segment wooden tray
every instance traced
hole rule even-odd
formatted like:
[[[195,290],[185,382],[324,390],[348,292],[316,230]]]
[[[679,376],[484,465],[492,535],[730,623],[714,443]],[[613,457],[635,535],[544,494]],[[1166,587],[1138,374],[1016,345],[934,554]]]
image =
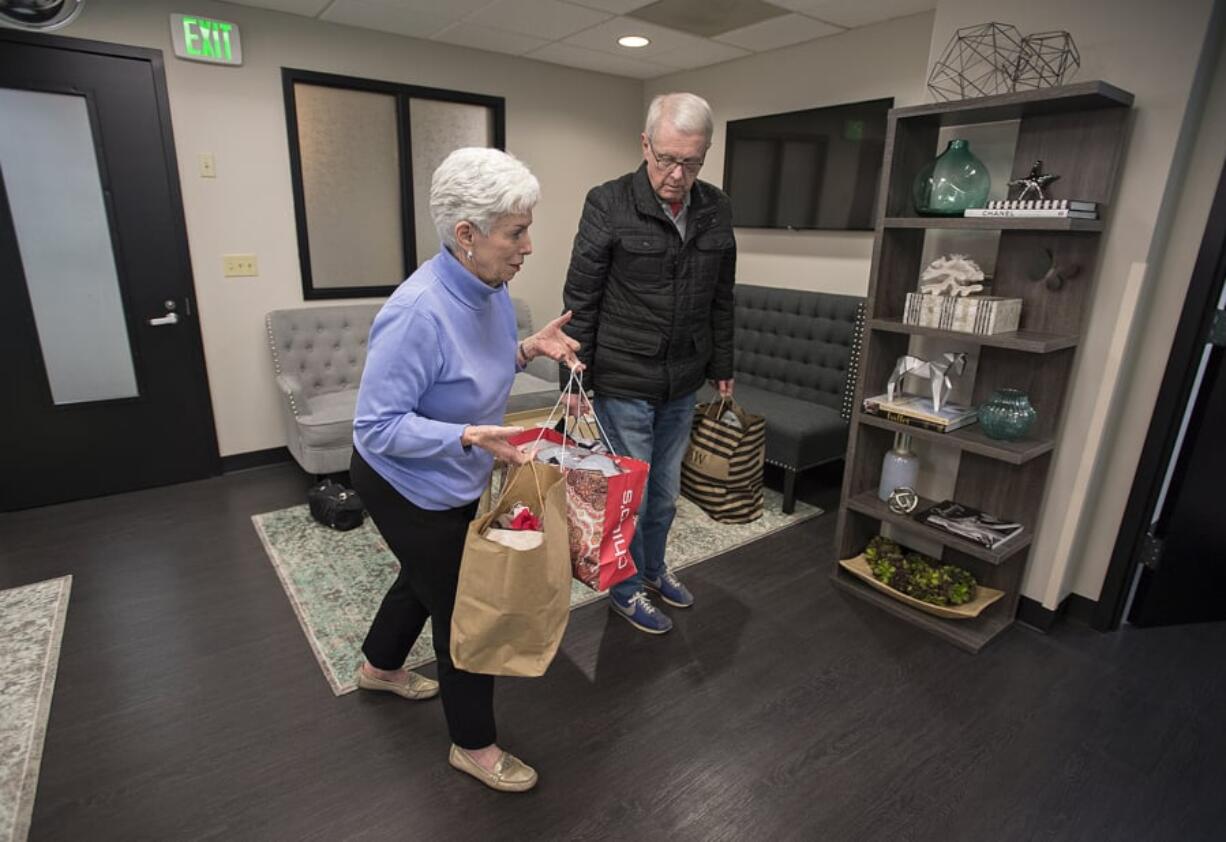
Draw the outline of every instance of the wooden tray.
[[[932,615],[949,619],[971,619],[977,617],[989,606],[1005,595],[1003,591],[998,590],[981,585],[976,585],[976,595],[970,602],[957,606],[939,606],[912,597],[897,590],[875,578],[865,555],[861,554],[853,558],[839,561],[840,566],[874,588],[906,604]]]

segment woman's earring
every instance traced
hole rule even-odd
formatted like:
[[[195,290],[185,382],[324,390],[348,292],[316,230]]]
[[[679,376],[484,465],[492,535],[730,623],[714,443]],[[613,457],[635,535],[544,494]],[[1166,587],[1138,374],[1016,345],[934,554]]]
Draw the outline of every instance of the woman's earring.
[[[466,252],[467,259],[471,261],[473,260],[473,252],[470,250]]]

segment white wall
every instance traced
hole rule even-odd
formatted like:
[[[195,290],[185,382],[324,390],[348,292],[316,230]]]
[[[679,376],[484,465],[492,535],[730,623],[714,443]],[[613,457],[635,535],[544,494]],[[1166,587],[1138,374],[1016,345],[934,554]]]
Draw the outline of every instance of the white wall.
[[[658,93],[683,90],[698,94],[709,100],[716,120],[714,142],[701,177],[717,185],[723,182],[725,124],[728,120],[893,96],[898,107],[924,101],[927,57],[934,15],[925,12],[818,40],[701,69],[668,75],[646,82],[643,108]],[[794,232],[739,228],[736,232],[738,248],[738,283],[863,295],[867,293],[872,249],[872,232]]]
[[[1070,568],[1071,591],[1094,599],[1099,596],[1161,383],[1186,293],[1204,233],[1210,208],[1226,161],[1226,44],[1222,39],[1223,4],[1219,2],[1216,32],[1219,38],[1216,58],[1205,56],[1206,86],[1199,128],[1188,126],[1193,135],[1186,168],[1167,211],[1171,231],[1151,256],[1155,270],[1138,303],[1138,328],[1118,386],[1115,429],[1109,431],[1103,446],[1108,456],[1100,472],[1095,498],[1087,505],[1075,559],[1081,561]]]
[[[511,289],[528,300],[538,321],[557,314],[571,245],[585,193],[592,186],[637,166],[642,87],[640,82],[533,61],[313,21],[306,18],[240,6],[197,0],[189,8],[164,0],[87,3],[79,20],[57,34],[162,49],[164,56],[190,248],[217,431],[222,456],[284,445],[262,320],[268,310],[303,305],[280,70],[284,66],[475,92],[506,97],[507,150],[524,160],[541,181],[543,193],[532,232],[536,250]],[[173,56],[168,15],[186,11],[237,22],[241,28],[245,65],[235,68],[180,61]],[[222,253],[257,253],[261,272],[258,278],[230,279],[221,277]],[[216,157],[217,179],[201,179],[197,174],[197,155],[206,151]]]

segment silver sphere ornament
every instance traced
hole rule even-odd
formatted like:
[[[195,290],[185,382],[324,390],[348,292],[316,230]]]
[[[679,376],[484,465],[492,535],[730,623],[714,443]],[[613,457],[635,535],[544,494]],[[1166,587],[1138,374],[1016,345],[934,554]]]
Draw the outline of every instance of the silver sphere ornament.
[[[919,505],[919,496],[913,488],[901,486],[892,491],[888,499],[887,505],[891,512],[900,515],[906,515],[912,513]]]

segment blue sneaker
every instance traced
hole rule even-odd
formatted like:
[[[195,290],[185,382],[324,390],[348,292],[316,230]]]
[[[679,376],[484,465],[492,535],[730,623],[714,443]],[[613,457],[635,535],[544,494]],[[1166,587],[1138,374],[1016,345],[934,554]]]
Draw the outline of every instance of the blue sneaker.
[[[694,599],[692,594],[671,572],[666,569],[658,580],[644,575],[643,580],[646,587],[660,594],[663,601],[669,605],[680,608],[687,608],[693,605]]]
[[[673,625],[671,620],[657,609],[648,599],[646,593],[641,590],[634,593],[627,603],[623,604],[615,596],[610,595],[609,601],[614,612],[622,616],[638,629],[649,634],[663,634],[671,630]]]

